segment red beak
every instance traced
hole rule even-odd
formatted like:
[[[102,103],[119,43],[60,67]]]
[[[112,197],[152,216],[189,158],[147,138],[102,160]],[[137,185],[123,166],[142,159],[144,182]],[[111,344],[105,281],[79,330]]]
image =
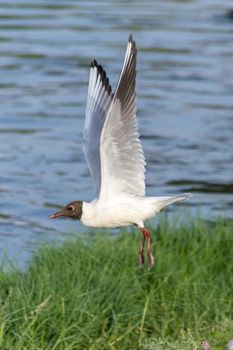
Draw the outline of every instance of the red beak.
[[[53,214],[48,218],[52,219],[56,219],[55,218],[63,216],[62,212],[58,212]]]

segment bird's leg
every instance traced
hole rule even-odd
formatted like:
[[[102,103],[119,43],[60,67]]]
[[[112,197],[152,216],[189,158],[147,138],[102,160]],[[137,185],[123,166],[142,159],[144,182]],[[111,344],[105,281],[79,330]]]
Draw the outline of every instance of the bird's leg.
[[[139,264],[141,268],[144,264],[144,245],[147,237],[143,230],[140,228],[139,228],[143,235],[143,237],[140,248],[139,253]]]
[[[147,231],[147,248],[148,264],[148,268],[149,270],[153,267],[154,263],[154,258],[150,251],[150,250],[151,234],[149,230],[145,229],[143,229]]]
[[[144,227],[139,227],[138,225],[139,230],[142,232],[143,236],[142,245],[141,243],[140,252],[140,261],[142,266],[144,262],[144,244],[147,237],[147,247],[148,265],[148,269],[150,270],[154,264],[154,258],[150,251],[151,235],[150,231]]]

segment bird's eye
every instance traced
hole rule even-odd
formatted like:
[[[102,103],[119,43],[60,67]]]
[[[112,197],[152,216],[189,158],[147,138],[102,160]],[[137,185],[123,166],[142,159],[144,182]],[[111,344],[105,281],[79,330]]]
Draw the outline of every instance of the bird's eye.
[[[69,206],[68,209],[70,211],[74,210],[74,206]]]

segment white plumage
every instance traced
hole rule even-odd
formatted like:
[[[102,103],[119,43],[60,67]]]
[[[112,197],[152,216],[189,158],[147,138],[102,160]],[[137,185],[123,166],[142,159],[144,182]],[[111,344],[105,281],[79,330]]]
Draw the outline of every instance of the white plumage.
[[[118,227],[127,226],[135,224],[140,227],[144,227],[144,221],[152,217],[166,206],[176,202],[184,200],[190,197],[190,194],[185,193],[174,197],[144,197],[127,194],[117,195],[106,201],[101,199],[95,200],[89,203],[87,202],[83,202],[83,213],[81,219],[81,221],[84,225],[92,227]]]
[[[145,160],[143,150],[139,138],[136,114],[136,58],[137,52],[135,42],[130,34],[122,69],[115,93],[113,95],[111,86],[103,68],[94,60],[91,65],[87,101],[85,122],[83,134],[83,148],[92,179],[96,197],[91,203],[80,201],[72,202],[60,212],[54,214],[50,217],[67,216],[80,219],[83,224],[92,227],[118,227],[132,225],[136,225],[144,235],[140,249],[140,263],[144,264],[144,244],[147,239],[147,251],[149,267],[153,266],[154,260],[150,250],[150,242],[151,234],[144,226],[144,221],[152,217],[167,205],[189,198],[190,194],[186,193],[171,197],[145,197]]]
[[[106,75],[101,66],[99,66],[95,60],[91,68],[88,92],[84,133],[84,151],[93,181],[97,198],[90,203],[83,202],[83,212],[81,220],[85,225],[93,227],[117,227],[135,224],[144,227],[143,222],[157,213],[164,207],[175,202],[188,198],[190,194],[184,194],[173,197],[145,197],[145,160],[143,150],[139,138],[138,128],[136,116],[136,45],[130,34],[123,66],[117,86],[115,94],[113,95]]]
[[[117,86],[115,94],[111,94],[111,87],[104,71],[95,60],[91,69],[88,93],[84,134],[84,151],[93,181],[96,197],[91,203],[83,202],[83,209],[81,221],[84,225],[95,227],[115,227],[135,225],[143,232],[143,240],[140,250],[140,263],[144,264],[144,255],[143,251],[145,240],[148,239],[148,250],[149,268],[153,265],[154,260],[150,252],[150,232],[144,228],[144,221],[152,217],[164,207],[173,203],[189,198],[191,194],[183,194],[172,197],[145,197],[145,160],[143,150],[139,138],[136,114],[136,45],[130,34],[123,66]]]

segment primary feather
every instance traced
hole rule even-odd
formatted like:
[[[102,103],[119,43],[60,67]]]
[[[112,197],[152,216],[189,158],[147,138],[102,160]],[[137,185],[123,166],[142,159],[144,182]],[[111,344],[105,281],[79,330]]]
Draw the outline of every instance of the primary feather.
[[[108,111],[101,135],[100,149],[101,169],[101,182],[100,197],[104,198],[125,193],[143,196],[145,195],[145,161],[142,147],[139,138],[138,128],[136,116],[136,58],[137,52],[135,42],[130,34],[124,62],[115,94]]]
[[[103,126],[113,97],[112,92],[111,86],[105,72],[101,66],[94,60],[91,65],[88,91],[87,100],[86,111],[83,135],[83,150],[85,155],[92,179],[95,193],[95,196],[98,197],[99,195],[101,178],[100,173],[100,138]]]

